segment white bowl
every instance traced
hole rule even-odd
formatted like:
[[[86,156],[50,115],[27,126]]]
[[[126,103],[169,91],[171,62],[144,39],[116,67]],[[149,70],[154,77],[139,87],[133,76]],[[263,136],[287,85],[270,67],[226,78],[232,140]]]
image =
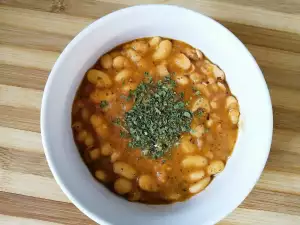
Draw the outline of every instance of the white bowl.
[[[185,224],[194,225],[200,225],[213,224],[219,221],[232,211],[244,200],[256,183],[263,169],[267,159],[271,144],[273,123],[271,102],[268,90],[262,74],[255,60],[245,47],[231,32],[215,21],[203,15],[180,7],[163,5],[144,5],[123,9],[110,14],[96,21],[79,33],[65,49],[56,62],[48,79],[43,96],[41,115],[41,130],[44,149],[51,170],[57,182],[68,197],[79,209],[92,219],[102,225],[108,224],[121,225],[142,225],[164,224],[181,225]],[[206,190],[186,201],[170,205],[148,205],[129,202],[113,194],[93,178],[80,156],[73,140],[71,125],[71,106],[78,87],[86,71],[95,63],[99,56],[116,46],[127,41],[146,36],[161,36],[183,41],[203,51],[207,57],[222,68],[225,72],[226,78],[233,93],[239,100],[241,115],[238,139],[232,155],[228,162],[224,171],[212,181]]]

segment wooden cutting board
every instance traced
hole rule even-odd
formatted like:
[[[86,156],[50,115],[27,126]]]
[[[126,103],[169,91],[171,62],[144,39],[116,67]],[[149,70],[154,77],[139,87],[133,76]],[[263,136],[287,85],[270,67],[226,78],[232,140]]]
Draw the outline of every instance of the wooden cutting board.
[[[262,69],[271,92],[274,114],[274,134],[271,152],[265,169],[255,188],[242,204],[219,224],[223,225],[236,224],[262,224],[282,225],[300,224],[300,0],[188,0],[173,0],[169,1],[157,0],[148,1],[128,0],[0,0],[0,167],[0,224],[22,224],[28,225],[43,224],[47,225],[62,224],[95,224],[72,204],[62,192],[54,180],[46,162],[41,142],[39,119],[42,94],[49,73],[56,59],[71,39],[82,29],[96,19],[115,10],[140,3],[163,3],[180,5],[203,13],[219,21],[241,39],[254,56]]]

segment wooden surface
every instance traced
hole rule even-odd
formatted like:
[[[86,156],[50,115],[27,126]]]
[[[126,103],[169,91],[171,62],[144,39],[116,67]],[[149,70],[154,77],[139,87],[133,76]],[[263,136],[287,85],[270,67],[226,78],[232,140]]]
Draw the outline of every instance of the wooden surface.
[[[49,73],[57,57],[70,40],[84,27],[98,18],[117,9],[140,3],[157,3],[178,4],[203,13],[219,21],[243,41],[257,60],[263,71],[271,93],[274,113],[274,136],[270,155],[265,169],[255,188],[242,204],[219,224],[223,225],[236,224],[288,225],[293,224],[300,224],[300,0],[188,0],[173,0],[169,1],[157,0],[147,1],[125,0],[0,0],[0,162],[0,224],[44,225],[65,224],[95,224],[75,207],[62,192],[54,180],[46,162],[41,143],[39,119],[42,94]]]

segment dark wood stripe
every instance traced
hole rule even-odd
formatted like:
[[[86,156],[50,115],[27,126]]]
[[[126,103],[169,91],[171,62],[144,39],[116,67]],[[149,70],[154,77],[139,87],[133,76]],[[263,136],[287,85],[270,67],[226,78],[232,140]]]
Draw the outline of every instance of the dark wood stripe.
[[[4,192],[0,192],[0,212],[5,215],[29,218],[47,221],[60,223],[68,225],[97,225],[87,217],[76,208],[73,204],[44,199],[26,196],[10,193]]]
[[[298,132],[300,132],[300,124],[299,120],[300,116],[300,112],[298,111],[294,111],[281,107],[273,106],[274,126],[275,128],[282,129],[286,129]],[[295,104],[299,104],[299,100],[298,103],[297,103],[297,99],[294,99],[294,104]]]
[[[30,174],[47,177],[53,177],[48,165],[44,154],[43,153],[39,153],[27,152],[15,149],[11,149],[0,147],[0,168],[10,171],[18,172],[26,174]]]
[[[0,122],[1,126],[18,129],[36,132],[40,132],[40,113],[38,110],[26,108],[17,108],[9,106],[0,105]]]

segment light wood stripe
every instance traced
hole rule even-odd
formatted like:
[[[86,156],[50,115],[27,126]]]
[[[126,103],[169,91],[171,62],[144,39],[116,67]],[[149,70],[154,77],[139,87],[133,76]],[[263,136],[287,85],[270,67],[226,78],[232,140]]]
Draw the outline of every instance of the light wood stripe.
[[[14,65],[10,65],[0,64],[0,84],[2,84],[12,86],[16,86],[26,88],[41,90],[42,91],[43,90],[47,80],[49,72],[48,70],[44,70],[31,68],[27,68],[19,66]]]
[[[267,27],[272,29],[285,31],[289,32],[300,33],[300,28],[296,25],[300,23],[300,17],[297,13],[296,15],[280,12],[277,12],[256,7],[250,6],[243,6],[236,4],[227,3],[207,0],[195,1],[187,1],[183,2],[180,0],[172,0],[165,2],[160,1],[162,0],[152,0],[151,3],[163,3],[179,5],[198,11],[204,14],[219,20],[223,20],[231,22],[235,22],[259,27]],[[125,2],[121,0],[100,0],[103,2],[121,4]],[[136,0],[127,0],[126,3],[128,5],[133,5],[140,4],[140,1]]]
[[[2,5],[0,8],[0,23],[11,26],[34,30],[59,34],[66,35],[74,36],[86,26],[92,22],[92,19],[83,18],[72,16],[60,14],[56,14],[36,11],[37,10],[32,10],[24,9],[9,7]],[[44,25],[47,24],[47,26]]]
[[[263,225],[278,224],[294,225],[298,225],[300,221],[300,216],[298,215],[291,215],[279,213],[269,212],[261,210],[261,211],[257,210],[247,209],[238,208],[231,214],[221,222],[217,224],[222,225],[251,225],[256,224]]]
[[[25,151],[20,151],[22,150],[4,148],[0,147],[0,167],[1,169],[15,172],[19,173],[36,175],[44,177],[52,178],[53,177],[45,157],[44,153],[40,153]]]
[[[65,225],[93,225],[97,224],[93,222],[78,210],[73,204],[69,203],[50,200],[47,199],[37,198],[27,196],[4,192],[0,192],[0,202],[5,206],[9,205],[10,207],[2,207],[1,212],[5,215],[12,215],[20,217],[29,218],[57,223],[61,223]]]
[[[283,130],[275,129],[273,133],[273,135],[272,148],[279,149],[282,151],[288,152],[289,153],[296,153],[300,154],[300,133],[298,132],[294,132],[290,130]]]
[[[273,106],[296,111],[300,112],[300,104],[297,104],[297,98],[294,97],[300,95],[300,89],[298,90],[294,89],[290,89],[281,87],[274,86],[270,86],[269,89]]]
[[[0,127],[0,146],[4,148],[15,149],[16,149],[28,152],[43,153],[43,149],[41,139],[41,135],[38,133],[9,128],[4,127]]]
[[[277,168],[279,169],[275,171],[270,171],[265,169],[258,182],[256,186],[259,188],[263,189],[270,190],[277,192],[282,192],[300,195],[300,175],[298,174],[283,172],[277,171],[281,168]]]
[[[11,216],[1,215],[0,218],[0,224],[5,225],[63,225],[60,223],[56,223],[39,220],[23,218]]]
[[[292,194],[285,193],[279,192],[275,192],[268,190],[264,190],[257,188],[255,188],[243,202],[240,206],[242,208],[250,209],[267,211],[295,215],[300,215],[300,199],[299,197]]]
[[[7,127],[36,132],[40,132],[40,121],[39,123],[40,118],[40,114],[39,110],[35,110],[23,108],[19,108],[8,106],[4,106],[0,105],[0,121],[2,126]]]
[[[59,53],[55,52],[45,51],[20,47],[12,46],[0,45],[0,63],[5,64],[12,65],[16,65],[20,66],[40,69],[45,70],[50,70],[54,64],[59,55]]]
[[[276,49],[267,48],[253,45],[247,45],[247,47],[254,56],[257,61],[259,65],[264,66],[272,67],[276,68],[289,70],[294,71],[300,71],[300,67],[299,63],[300,59],[300,54],[298,53],[289,52]]]
[[[286,109],[286,107],[275,107],[273,106],[274,123],[274,127],[276,128],[283,129],[289,129],[300,132],[300,122],[299,124],[300,112],[298,111],[297,111]],[[298,104],[293,101],[291,101],[291,106],[293,102],[296,106]],[[290,101],[292,99],[286,99]]]
[[[62,191],[56,182],[53,178],[30,174],[26,174],[12,171],[3,169],[0,169],[0,173],[1,181],[0,191],[7,192],[29,196],[48,199],[65,202],[70,202],[66,196]],[[29,185],[23,185],[25,184],[31,184]]]
[[[0,84],[0,105],[10,106],[13,107],[26,108],[39,110],[41,105],[42,96],[42,92],[40,91],[24,88],[9,86]]]

